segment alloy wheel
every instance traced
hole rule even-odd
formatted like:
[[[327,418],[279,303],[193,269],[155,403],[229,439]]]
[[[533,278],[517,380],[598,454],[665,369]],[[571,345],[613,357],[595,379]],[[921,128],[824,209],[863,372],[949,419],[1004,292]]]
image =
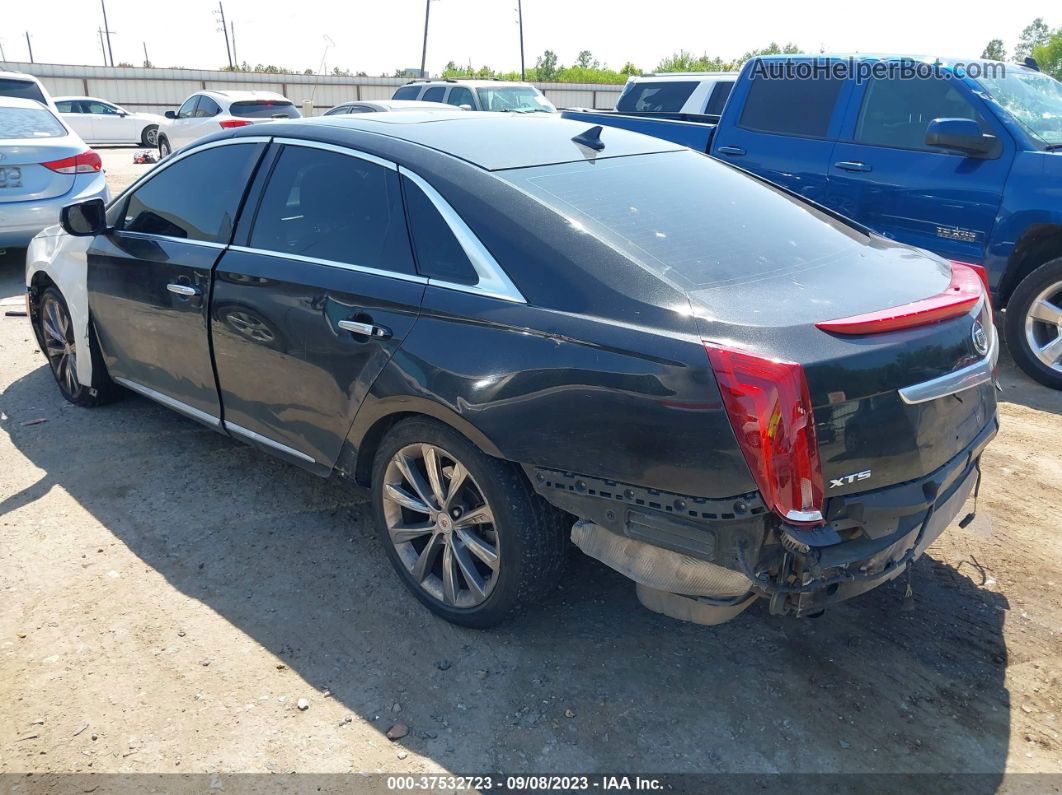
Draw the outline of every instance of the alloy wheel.
[[[146,130],[144,134],[144,143],[150,147],[155,147],[158,143],[158,127],[151,127]]]
[[[1062,373],[1062,282],[1056,282],[1043,290],[1031,303],[1025,318],[1025,330],[1026,342],[1034,356],[1046,366],[1057,372]]]
[[[404,446],[388,461],[382,485],[384,517],[388,533],[400,560],[418,588],[447,606],[462,608],[476,607],[487,600],[497,584],[501,561],[498,537],[493,512],[481,489],[464,465],[452,455],[438,446],[423,443]]]
[[[45,297],[41,310],[41,324],[45,346],[45,351],[58,384],[68,395],[75,395],[79,388],[76,371],[76,346],[74,340],[72,323],[65,307],[51,295]]]

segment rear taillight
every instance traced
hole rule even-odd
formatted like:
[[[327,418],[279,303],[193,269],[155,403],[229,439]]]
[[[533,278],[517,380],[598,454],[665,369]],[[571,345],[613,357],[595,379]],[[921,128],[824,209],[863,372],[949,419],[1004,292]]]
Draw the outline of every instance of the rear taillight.
[[[59,173],[69,174],[82,173],[93,173],[100,172],[102,168],[102,161],[98,153],[88,150],[79,154],[59,160],[41,163],[45,167]]]
[[[956,265],[972,269],[979,277],[982,283],[984,290],[985,299],[991,312],[991,304],[989,280],[987,269],[984,266],[971,263],[964,263],[956,261],[952,261],[952,266]]]
[[[816,323],[817,327],[825,331],[847,335],[884,333],[933,323],[960,316],[970,311],[984,297],[987,301],[987,293],[983,286],[987,280],[972,267],[963,263],[953,262],[951,266],[951,281],[945,290],[931,297],[903,305],[860,315]]]
[[[226,129],[238,128],[241,127],[251,125],[252,121],[240,120],[227,120],[219,122],[221,128]]]
[[[800,525],[822,525],[823,482],[810,396],[803,369],[799,364],[768,359],[748,353],[705,343],[706,347],[730,421],[745,459],[768,507],[788,521]]]

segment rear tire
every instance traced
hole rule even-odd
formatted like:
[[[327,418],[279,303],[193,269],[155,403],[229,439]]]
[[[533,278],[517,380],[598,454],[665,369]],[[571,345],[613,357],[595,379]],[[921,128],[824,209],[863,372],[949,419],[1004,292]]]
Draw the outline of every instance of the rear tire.
[[[483,629],[501,622],[553,591],[560,578],[567,554],[567,526],[565,515],[537,496],[517,465],[488,456],[451,428],[424,417],[399,422],[383,438],[374,458],[372,481],[373,510],[378,536],[404,585],[432,612],[457,625]],[[434,479],[429,474],[429,460],[437,473]],[[426,510],[410,509],[411,504]]]
[[[1005,328],[1008,347],[1015,362],[1023,371],[1038,382],[1054,389],[1062,389],[1062,257],[1044,263],[1023,279],[1011,295],[1005,313]]]
[[[155,148],[158,144],[159,140],[158,133],[158,125],[149,125],[142,131],[141,140],[141,145],[146,148]]]
[[[168,156],[172,153],[172,147],[165,135],[158,135],[158,141],[159,159],[161,160]]]
[[[54,378],[63,397],[72,404],[83,407],[94,407],[113,401],[121,395],[122,389],[109,378],[97,341],[90,327],[89,334],[89,349],[86,353],[78,350],[73,324],[65,299],[56,287],[48,287],[42,293],[34,324],[39,343],[48,360]],[[78,380],[76,370],[77,355],[87,355],[91,357],[93,373],[91,386],[86,386]]]

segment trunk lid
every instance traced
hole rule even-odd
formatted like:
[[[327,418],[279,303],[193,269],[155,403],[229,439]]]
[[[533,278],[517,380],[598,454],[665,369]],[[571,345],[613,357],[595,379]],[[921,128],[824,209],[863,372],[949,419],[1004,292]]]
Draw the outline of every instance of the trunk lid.
[[[79,141],[75,144],[65,138],[46,143],[29,140],[0,140],[0,203],[44,200],[65,195],[74,185],[75,175],[55,172],[40,164],[74,156],[88,148]]]

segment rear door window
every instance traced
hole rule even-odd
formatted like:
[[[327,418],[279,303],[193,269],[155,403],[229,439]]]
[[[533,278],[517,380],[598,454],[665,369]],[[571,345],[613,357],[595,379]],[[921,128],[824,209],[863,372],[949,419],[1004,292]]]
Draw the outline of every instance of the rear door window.
[[[422,87],[418,85],[408,85],[398,88],[393,94],[392,99],[401,100],[409,100],[416,99]]]
[[[679,112],[698,85],[698,81],[647,81],[632,84],[632,87],[625,91],[617,102],[616,110],[622,112]]]
[[[61,113],[80,113],[82,112],[80,103],[72,100],[64,100],[56,102],[56,106]]]
[[[472,92],[467,88],[463,86],[458,86],[452,88],[446,100],[447,104],[455,106],[467,105],[471,108],[475,109],[475,102]]]
[[[121,228],[125,231],[214,243],[228,244],[246,183],[263,145],[249,143],[214,147],[183,157],[160,171],[129,196]]]
[[[450,227],[430,200],[418,186],[408,179],[402,178],[410,229],[412,234],[418,272],[425,277],[459,284],[472,285],[478,283],[478,275]]]
[[[301,114],[292,102],[288,101],[266,100],[253,100],[251,101],[238,101],[231,104],[229,110],[230,114],[242,118],[300,118]]]
[[[908,80],[893,79],[873,79],[868,85],[857,123],[854,139],[857,143],[900,148],[931,150],[925,144],[925,133],[930,122],[938,118],[960,118],[976,120],[984,126],[983,120],[965,96],[946,78],[927,78]]]
[[[199,102],[193,115],[197,118],[206,118],[215,116],[221,113],[221,108],[216,102],[209,97],[200,95]]]
[[[844,81],[822,76],[772,78],[750,74],[750,86],[739,123],[740,127],[750,130],[785,135],[818,138],[826,137],[832,115]]]
[[[415,274],[397,172],[355,156],[304,146],[287,146],[281,153],[274,167],[257,212],[249,243],[251,248],[406,274]]]
[[[423,101],[442,102],[445,94],[446,88],[442,86],[436,86],[427,89],[421,99]]]

